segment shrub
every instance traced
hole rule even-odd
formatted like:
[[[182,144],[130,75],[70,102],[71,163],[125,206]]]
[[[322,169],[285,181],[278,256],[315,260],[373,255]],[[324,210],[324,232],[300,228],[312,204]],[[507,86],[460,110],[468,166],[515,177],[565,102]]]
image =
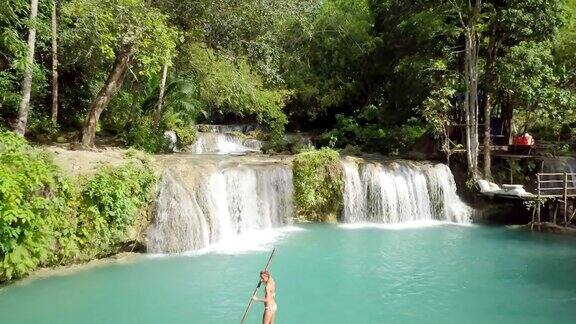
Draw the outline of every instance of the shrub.
[[[123,132],[126,127],[129,120],[133,102],[134,99],[132,94],[127,91],[120,90],[111,100],[101,119],[102,127],[105,131],[110,131],[115,134],[119,134]]]
[[[70,184],[65,180],[58,176],[56,167],[52,162],[49,156],[29,146],[23,138],[8,131],[0,131],[0,282],[14,278],[22,277],[40,265],[46,263],[49,259],[56,238],[52,235],[52,229],[58,225],[60,215],[66,211],[66,199],[71,195]]]
[[[139,208],[150,201],[150,190],[157,179],[149,167],[138,167],[131,164],[114,168],[105,168],[92,177],[83,187],[80,199],[80,215],[79,226],[82,243],[90,253],[98,254],[109,253],[111,248],[122,241],[127,230],[134,223],[134,216]]]
[[[60,175],[50,156],[28,145],[22,137],[7,131],[0,130],[0,282],[23,277],[40,266],[47,266],[84,260],[116,252],[119,244],[124,240],[138,210],[150,202],[150,193],[156,179],[150,168],[145,163],[144,166],[129,165],[101,170],[77,189],[72,186],[70,181]]]
[[[195,142],[197,137],[197,131],[195,126],[194,128],[194,121],[185,114],[171,111],[167,111],[164,115],[162,120],[162,124],[164,129],[168,129],[174,131],[177,137],[178,145],[181,149],[184,149]]]
[[[409,151],[413,146],[424,134],[426,129],[419,120],[412,118],[397,126],[387,126],[376,123],[367,123],[360,125],[354,117],[346,117],[342,115],[336,115],[337,123],[335,128],[320,135],[317,140],[320,145],[324,145],[333,148],[344,148],[348,146],[357,147],[368,152],[378,152],[386,154],[399,154]]]
[[[54,137],[58,133],[59,129],[57,124],[52,121],[51,117],[46,115],[37,113],[32,110],[28,119],[27,132],[27,136],[38,138],[44,136],[50,137]]]
[[[151,153],[166,153],[172,151],[170,150],[172,144],[169,139],[164,136],[163,131],[153,128],[153,122],[151,117],[146,116],[136,118],[132,126],[123,136],[124,141],[128,146]]]
[[[178,141],[179,146],[183,148],[193,144],[196,141],[197,137],[197,133],[194,127],[183,127],[175,129],[175,131]]]
[[[335,222],[339,216],[343,207],[343,172],[341,168],[339,156],[338,152],[328,148],[324,148],[320,150],[309,151],[296,155],[293,162],[293,180],[295,192],[295,201],[298,218],[302,220],[329,222]]]

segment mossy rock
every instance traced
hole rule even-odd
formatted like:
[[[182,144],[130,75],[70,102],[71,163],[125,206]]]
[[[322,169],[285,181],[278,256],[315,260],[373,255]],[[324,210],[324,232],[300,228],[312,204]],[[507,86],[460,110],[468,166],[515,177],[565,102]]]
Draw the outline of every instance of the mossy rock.
[[[210,126],[209,125],[201,124],[199,125],[197,125],[197,130],[200,132],[205,132],[203,133],[210,132],[211,132]]]
[[[197,132],[196,128],[188,126],[184,126],[186,127],[179,127],[174,129],[176,136],[178,140],[178,145],[183,149],[191,145],[196,141],[197,137]]]
[[[342,213],[343,205],[343,189],[344,185],[343,176],[343,172],[340,162],[339,152],[326,148],[319,150],[309,151],[296,155],[293,162],[293,179],[295,194],[295,201],[297,217],[300,221],[327,222],[331,223],[336,222]]]

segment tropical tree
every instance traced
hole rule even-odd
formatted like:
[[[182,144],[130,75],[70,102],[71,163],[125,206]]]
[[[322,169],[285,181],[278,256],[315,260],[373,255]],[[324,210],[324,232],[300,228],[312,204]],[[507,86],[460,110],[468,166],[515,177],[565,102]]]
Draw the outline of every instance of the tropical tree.
[[[51,116],[53,123],[57,123],[58,109],[58,52],[57,48],[58,40],[58,31],[57,8],[57,0],[52,0],[51,20],[52,42],[52,95],[51,112]]]
[[[38,11],[38,0],[31,0],[30,7],[30,24],[28,36],[28,44],[25,69],[24,72],[23,89],[23,93],[18,114],[18,118],[14,129],[17,134],[24,135],[26,132],[26,128],[30,106],[30,101],[32,85],[32,78],[36,40],[36,19]]]
[[[174,52],[177,32],[167,25],[167,17],[158,10],[148,6],[144,0],[75,0],[66,5],[64,12],[76,32],[76,37],[70,40],[81,46],[82,54],[90,56],[97,55],[99,60],[107,64],[111,64],[107,77],[98,93],[93,100],[86,116],[82,132],[82,144],[87,147],[93,147],[96,128],[100,115],[115,94],[122,85],[125,77],[133,65],[137,62],[142,75],[159,70],[166,61],[170,59]],[[93,53],[94,47],[97,53]]]

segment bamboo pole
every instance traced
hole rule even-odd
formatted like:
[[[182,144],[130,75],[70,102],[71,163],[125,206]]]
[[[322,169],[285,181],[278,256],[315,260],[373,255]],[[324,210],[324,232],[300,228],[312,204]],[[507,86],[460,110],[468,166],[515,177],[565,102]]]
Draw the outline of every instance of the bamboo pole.
[[[245,320],[251,306],[253,302],[253,299],[261,285],[262,281],[260,280],[257,285],[249,301],[248,305],[242,318],[240,323],[243,324]],[[264,267],[264,271],[268,270],[270,264],[276,249],[274,248],[268,260],[265,269]]]

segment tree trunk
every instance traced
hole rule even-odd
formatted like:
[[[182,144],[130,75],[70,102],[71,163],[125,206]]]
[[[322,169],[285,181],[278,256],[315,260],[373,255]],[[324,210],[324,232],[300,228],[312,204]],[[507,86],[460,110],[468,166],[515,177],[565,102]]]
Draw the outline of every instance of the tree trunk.
[[[167,76],[168,66],[168,64],[164,64],[162,72],[162,77],[160,85],[159,93],[159,97],[155,114],[154,115],[154,128],[158,128],[161,117],[164,98],[165,88]]]
[[[496,25],[493,25],[490,32],[490,38],[488,43],[485,69],[484,74],[485,89],[484,114],[485,123],[484,134],[484,174],[485,178],[490,179],[492,178],[491,171],[491,135],[492,131],[491,126],[492,98],[491,89],[493,89],[492,84],[494,77],[493,73],[498,53],[499,39],[498,40],[499,34]]]
[[[512,129],[513,125],[512,126],[513,118],[513,105],[510,94],[505,94],[502,96],[501,109],[501,115],[503,134],[505,140],[508,145],[512,144],[513,133]]]
[[[491,146],[490,148],[491,142],[491,127],[490,123],[491,117],[491,94],[486,94],[484,106],[484,117],[485,121],[484,134],[484,177],[487,179],[491,179]]]
[[[52,99],[51,114],[52,120],[56,125],[58,113],[58,67],[57,44],[57,39],[58,35],[57,30],[57,0],[52,0],[52,58]]]
[[[479,135],[478,126],[478,117],[479,113],[478,100],[478,45],[477,38],[476,21],[479,15],[481,7],[481,1],[477,0],[469,10],[468,21],[465,27],[465,58],[464,77],[466,86],[465,101],[464,105],[466,120],[466,137],[467,151],[468,173],[474,179],[478,178]]]
[[[104,85],[96,97],[92,102],[85,120],[82,137],[82,143],[84,147],[90,148],[94,147],[94,142],[96,127],[101,113],[106,107],[111,99],[122,85],[125,76],[129,66],[130,56],[127,52],[117,53],[113,67]]]
[[[472,118],[470,102],[470,71],[469,66],[471,58],[470,57],[470,49],[469,32],[467,29],[465,39],[465,59],[464,76],[466,88],[464,103],[465,120],[466,126],[465,125],[466,133],[466,152],[468,171],[470,176],[473,172],[473,168],[474,160],[473,162],[472,135]]]
[[[465,56],[465,69],[464,74],[466,89],[464,106],[466,121],[466,136],[467,154],[468,172],[471,177],[477,178],[478,172],[478,112],[476,71],[475,50],[475,35],[473,29],[468,29],[466,33]]]
[[[26,132],[27,120],[30,107],[30,103],[32,80],[32,70],[34,61],[36,30],[35,26],[38,7],[38,0],[31,0],[30,18],[31,24],[28,37],[28,50],[24,74],[23,87],[23,96],[20,104],[18,116],[14,131],[19,134],[24,135]]]

